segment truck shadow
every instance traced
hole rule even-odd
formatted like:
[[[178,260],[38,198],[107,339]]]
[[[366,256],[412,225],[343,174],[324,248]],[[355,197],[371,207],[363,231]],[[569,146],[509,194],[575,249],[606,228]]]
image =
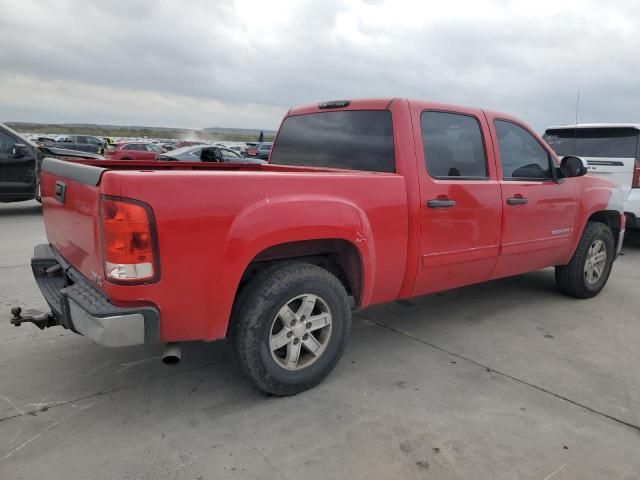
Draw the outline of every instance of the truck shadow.
[[[0,218],[5,217],[11,217],[32,216],[41,215],[42,211],[40,204],[34,201],[28,202],[4,203],[0,203]]]

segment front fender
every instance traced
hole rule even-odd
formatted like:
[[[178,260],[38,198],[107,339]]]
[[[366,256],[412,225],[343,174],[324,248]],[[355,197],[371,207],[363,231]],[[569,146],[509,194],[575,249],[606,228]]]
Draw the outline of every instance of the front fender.
[[[266,197],[244,208],[234,219],[230,226],[219,266],[217,288],[224,287],[224,293],[218,297],[225,303],[219,306],[222,318],[229,318],[238,286],[247,267],[258,254],[271,247],[290,242],[310,240],[337,239],[348,241],[355,246],[359,253],[362,263],[362,281],[361,304],[366,305],[371,297],[375,270],[375,260],[372,229],[365,213],[361,208],[344,198],[322,195],[283,195]]]
[[[581,178],[582,181],[580,186],[578,215],[573,243],[572,254],[577,246],[586,224],[595,213],[606,211],[615,211],[623,215],[624,211],[623,206],[624,197],[622,188],[618,185],[607,180],[595,177],[587,176]]]

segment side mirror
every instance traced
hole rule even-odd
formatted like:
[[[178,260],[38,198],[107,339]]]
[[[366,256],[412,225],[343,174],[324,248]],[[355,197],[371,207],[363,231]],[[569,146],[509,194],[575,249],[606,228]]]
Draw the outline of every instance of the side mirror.
[[[585,175],[588,171],[588,166],[587,162],[583,158],[575,156],[566,156],[561,159],[560,169],[564,177],[568,178],[577,177]]]
[[[17,159],[22,158],[28,155],[29,151],[28,147],[24,144],[20,144],[18,143],[13,145],[12,156]]]

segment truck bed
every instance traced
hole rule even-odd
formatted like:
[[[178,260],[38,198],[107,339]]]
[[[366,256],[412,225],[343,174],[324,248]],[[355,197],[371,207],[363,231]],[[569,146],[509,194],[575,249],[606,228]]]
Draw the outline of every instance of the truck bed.
[[[160,337],[171,341],[222,338],[226,333],[226,326],[236,289],[248,264],[273,244],[329,238],[358,245],[365,270],[374,281],[363,293],[365,303],[396,298],[403,282],[406,269],[409,216],[405,178],[397,174],[303,167],[245,164],[212,164],[175,162],[67,161],[47,159],[43,162],[41,181],[47,238],[54,249],[75,269],[120,308],[163,304]],[[100,200],[107,197],[133,199],[151,207],[157,232],[160,279],[143,287],[115,284],[106,280],[101,245]],[[168,303],[161,300],[169,297],[180,300]],[[190,321],[183,321],[187,311]]]

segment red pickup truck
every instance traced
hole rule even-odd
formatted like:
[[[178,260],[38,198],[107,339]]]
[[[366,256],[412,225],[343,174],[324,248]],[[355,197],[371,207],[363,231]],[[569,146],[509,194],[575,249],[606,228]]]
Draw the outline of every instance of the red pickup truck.
[[[572,156],[561,159],[525,124],[511,116],[484,110],[403,99],[334,101],[291,109],[281,124],[268,165],[43,160],[41,180],[42,198],[48,244],[37,246],[32,263],[36,280],[52,311],[38,318],[21,316],[15,308],[12,323],[34,322],[41,328],[58,324],[108,347],[157,342],[168,344],[167,360],[179,358],[179,341],[228,339],[240,370],[262,391],[278,395],[294,394],[320,383],[338,363],[350,332],[351,309],[444,290],[554,266],[560,291],[579,298],[593,297],[604,288],[625,232],[621,190],[609,181],[587,176],[584,160]]]

